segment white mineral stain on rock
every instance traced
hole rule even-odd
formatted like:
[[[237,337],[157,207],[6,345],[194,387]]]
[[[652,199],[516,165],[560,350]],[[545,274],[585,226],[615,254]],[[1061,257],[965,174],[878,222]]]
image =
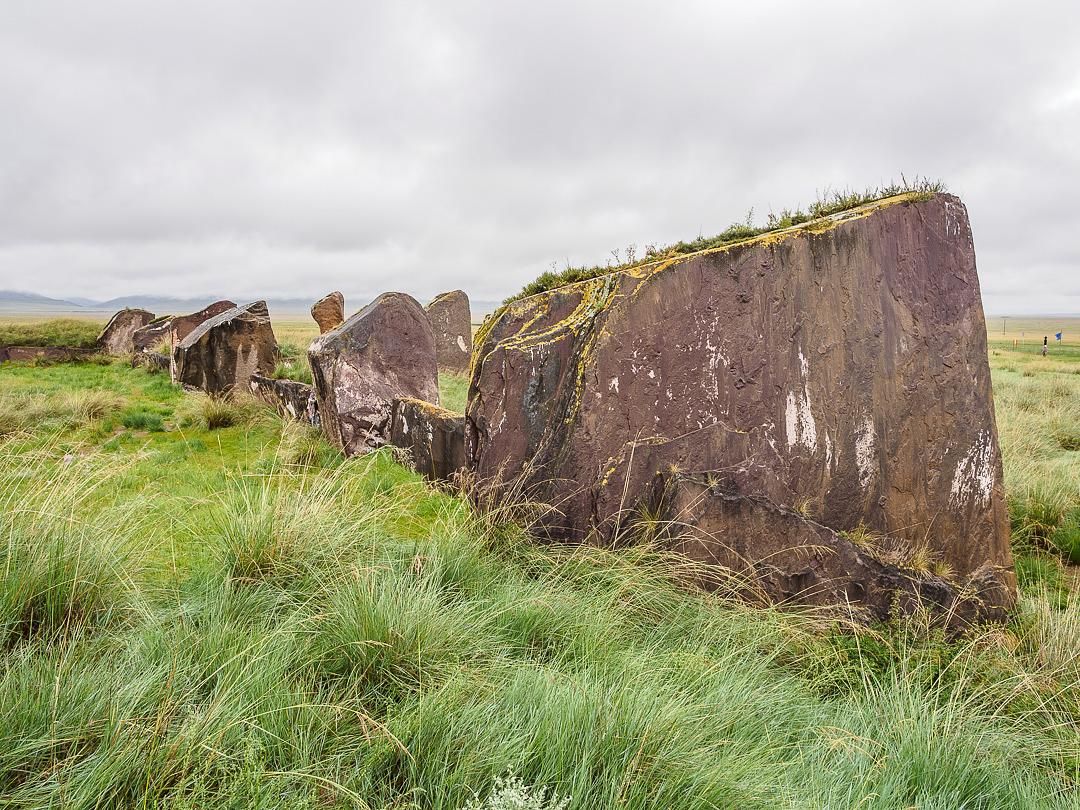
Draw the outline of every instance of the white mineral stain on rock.
[[[876,471],[875,460],[876,435],[872,417],[865,416],[861,425],[857,428],[855,444],[856,464],[858,471],[860,485],[865,488],[872,482]]]
[[[467,352],[468,348],[463,336],[459,335],[457,337],[457,344],[459,348],[463,352]]]
[[[950,503],[958,506],[969,502],[973,499],[982,507],[990,500],[994,478],[994,451],[988,430],[982,430],[979,434],[975,442],[958,464],[952,482],[950,496]]]
[[[809,396],[805,390],[797,394],[793,392],[788,392],[785,414],[785,421],[787,442],[789,449],[798,443],[812,452],[816,450],[817,444],[816,422],[813,416]]]
[[[610,378],[609,383],[609,390],[618,394],[619,392],[619,379],[617,376]]]

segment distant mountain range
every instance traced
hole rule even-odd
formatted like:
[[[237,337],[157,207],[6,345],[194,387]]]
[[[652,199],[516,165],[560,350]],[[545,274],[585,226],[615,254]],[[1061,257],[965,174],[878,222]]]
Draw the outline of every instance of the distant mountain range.
[[[216,300],[222,300],[223,296],[178,297],[155,295],[136,295],[119,297],[100,301],[78,297],[59,299],[22,291],[0,290],[0,313],[10,314],[29,313],[84,314],[90,315],[109,314],[126,307],[146,309],[158,315],[187,313],[197,311]],[[307,314],[316,298],[267,298],[267,304],[271,314]],[[495,310],[500,305],[497,301],[472,300],[472,307],[474,320]],[[238,303],[248,303],[240,298],[232,297]]]
[[[77,297],[58,299],[24,291],[0,290],[0,311],[12,313],[28,312],[85,313],[111,313],[124,308],[142,308],[158,314],[169,314],[194,312],[217,300],[222,300],[222,296],[181,297],[154,295],[135,295],[119,297],[101,301]],[[273,312],[284,313],[306,313],[315,299],[295,298],[267,299],[268,308]],[[247,303],[233,298],[238,303]]]

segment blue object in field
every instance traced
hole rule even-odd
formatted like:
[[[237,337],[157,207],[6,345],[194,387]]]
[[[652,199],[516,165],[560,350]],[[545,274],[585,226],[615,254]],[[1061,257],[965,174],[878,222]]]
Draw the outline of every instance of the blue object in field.
[[[1062,331],[1055,334],[1055,336],[1056,340],[1060,342],[1062,339],[1063,335]]]

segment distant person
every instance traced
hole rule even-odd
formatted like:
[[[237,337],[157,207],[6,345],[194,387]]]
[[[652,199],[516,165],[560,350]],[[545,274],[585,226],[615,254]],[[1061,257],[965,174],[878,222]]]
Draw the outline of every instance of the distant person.
[[[1048,350],[1048,336],[1044,336],[1044,340],[1042,348],[1042,356],[1046,357]]]

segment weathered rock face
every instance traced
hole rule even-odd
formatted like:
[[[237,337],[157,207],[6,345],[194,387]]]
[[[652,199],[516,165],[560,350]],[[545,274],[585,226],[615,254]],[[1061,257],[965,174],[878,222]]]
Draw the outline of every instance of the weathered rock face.
[[[960,586],[944,568],[916,561],[909,548],[865,531],[843,535],[796,512],[759,497],[724,493],[722,479],[714,475],[670,473],[657,476],[653,516],[661,518],[668,546],[685,557],[705,565],[697,569],[704,587],[729,589],[750,600],[771,603],[838,607],[845,617],[864,622],[887,620],[894,612],[909,613],[920,607],[958,628],[976,621],[1005,619],[1004,607],[1012,602],[1011,585],[995,566],[985,563]]]
[[[317,338],[308,349],[322,427],[330,442],[349,455],[365,452],[386,442],[394,399],[408,396],[438,404],[438,373],[432,329],[422,307],[412,297],[402,293],[391,292],[382,295],[339,327]]]
[[[132,354],[135,350],[134,343],[134,333],[155,319],[154,314],[142,309],[125,308],[114,314],[98,337],[98,345],[103,352],[115,356],[124,356]]]
[[[244,306],[235,307],[204,321],[174,347],[172,359],[172,374],[174,382],[214,394],[227,394],[239,385],[246,388],[253,374],[267,376],[272,373],[276,362],[277,346],[265,301],[257,301]]]
[[[172,320],[172,316],[161,316],[135,331],[133,335],[133,348],[135,352],[153,351],[158,345],[169,341]]]
[[[200,311],[186,315],[172,316],[170,324],[170,340],[174,347],[182,341],[199,326],[208,320],[232,309],[237,306],[234,302],[227,300],[220,300],[209,305]]]
[[[333,291],[322,298],[311,307],[311,315],[318,325],[320,330],[320,334],[324,334],[340,326],[344,321],[344,298],[342,293],[338,291]]]
[[[318,407],[313,387],[304,383],[292,380],[272,379],[256,374],[251,377],[250,388],[252,394],[272,406],[284,417],[298,420],[315,426],[319,425]]]
[[[670,468],[715,474],[724,493],[811,511],[817,522],[840,532],[864,525],[910,548],[923,546],[961,581],[994,566],[1010,594],[1014,583],[979,288],[967,211],[956,197],[938,194],[899,197],[738,244],[653,263],[516,301],[499,312],[479,334],[466,421],[467,454],[479,477],[520,483],[533,495],[555,505],[564,517],[550,527],[558,535],[582,539],[591,531],[608,538],[628,521],[656,473]]]
[[[441,294],[427,305],[426,311],[434,332],[437,359],[440,370],[458,373],[468,373],[472,352],[472,335],[470,303],[467,295],[461,289]]]
[[[394,400],[390,433],[390,444],[410,451],[413,468],[432,481],[446,481],[465,466],[464,416],[420,400],[405,398]]]
[[[168,344],[170,350],[201,323],[236,306],[232,301],[222,300],[209,305],[198,312],[187,315],[169,316],[159,317],[134,333],[134,351],[149,351],[163,343]]]

